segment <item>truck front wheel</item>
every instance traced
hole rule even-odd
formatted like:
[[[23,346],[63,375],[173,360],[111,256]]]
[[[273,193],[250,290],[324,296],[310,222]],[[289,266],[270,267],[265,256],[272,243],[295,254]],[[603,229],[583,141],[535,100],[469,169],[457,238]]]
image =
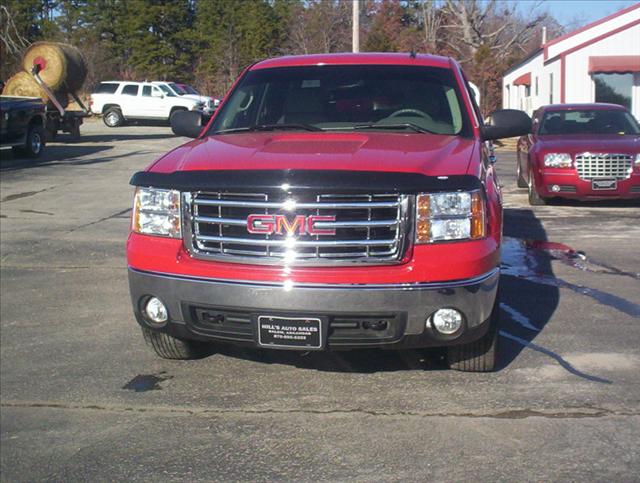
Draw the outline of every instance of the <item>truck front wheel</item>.
[[[497,355],[499,315],[499,302],[497,297],[490,318],[490,325],[486,334],[478,340],[465,344],[447,347],[447,361],[450,368],[456,370],[468,372],[490,372],[494,370],[497,364]]]
[[[207,355],[207,351],[208,345],[204,343],[196,341],[190,341],[178,339],[167,334],[142,327],[142,330],[145,341],[155,352],[160,357],[166,359],[174,359],[181,360],[196,359]]]

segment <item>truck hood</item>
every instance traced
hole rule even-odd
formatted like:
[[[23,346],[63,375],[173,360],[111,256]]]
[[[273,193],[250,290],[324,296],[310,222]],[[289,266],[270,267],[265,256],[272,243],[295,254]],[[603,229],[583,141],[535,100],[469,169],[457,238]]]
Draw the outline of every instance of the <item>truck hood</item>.
[[[537,147],[538,151],[546,153],[550,152],[554,152],[574,154],[586,152],[605,153],[635,154],[640,152],[640,135],[628,135],[609,134],[605,135],[552,135],[542,136],[538,138]]]
[[[213,99],[210,97],[192,94],[185,94],[180,96],[182,98],[191,99],[196,101],[199,102],[207,103],[211,101],[212,103]]]
[[[412,172],[433,176],[459,175],[466,174],[474,149],[478,149],[476,140],[453,136],[406,133],[351,132],[347,133],[325,132],[293,133],[255,132],[210,136],[190,142],[175,149],[158,160],[148,169],[153,172],[166,173],[178,171],[219,170],[338,170]]]

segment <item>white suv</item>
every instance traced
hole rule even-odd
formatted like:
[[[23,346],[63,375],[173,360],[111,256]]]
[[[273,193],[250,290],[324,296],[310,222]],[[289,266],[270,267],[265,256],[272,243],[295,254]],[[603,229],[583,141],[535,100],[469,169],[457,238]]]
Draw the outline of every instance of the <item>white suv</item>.
[[[181,97],[195,100],[203,103],[203,112],[205,116],[211,116],[217,107],[213,98],[196,94],[189,93],[174,82],[154,81],[153,84],[161,88],[167,95],[177,95]]]
[[[126,120],[169,120],[176,111],[202,111],[204,104],[197,100],[186,98],[170,93],[163,92],[159,87],[151,83],[145,82],[117,81],[107,81],[100,83],[91,95],[90,105],[91,111],[95,114],[102,114],[104,123],[109,127],[118,127]]]

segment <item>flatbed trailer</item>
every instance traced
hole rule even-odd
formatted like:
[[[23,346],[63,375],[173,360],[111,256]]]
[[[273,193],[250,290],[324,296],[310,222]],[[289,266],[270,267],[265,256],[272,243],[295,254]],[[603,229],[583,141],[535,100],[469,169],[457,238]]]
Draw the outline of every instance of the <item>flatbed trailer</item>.
[[[46,119],[46,124],[47,138],[51,140],[55,139],[59,131],[69,133],[74,140],[80,138],[80,127],[85,117],[89,116],[89,112],[75,92],[71,92],[70,95],[83,111],[70,111],[65,109],[54,93],[39,75],[40,65],[35,64],[30,73],[43,90],[55,108],[51,108],[48,104],[45,111]]]

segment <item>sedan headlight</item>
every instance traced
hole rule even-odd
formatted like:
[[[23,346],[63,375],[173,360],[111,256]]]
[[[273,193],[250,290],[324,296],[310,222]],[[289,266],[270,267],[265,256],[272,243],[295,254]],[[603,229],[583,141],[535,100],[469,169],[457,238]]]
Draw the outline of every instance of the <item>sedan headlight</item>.
[[[135,194],[132,221],[132,230],[136,233],[177,238],[181,238],[180,197],[180,192],[175,190],[158,189],[138,187]]]
[[[570,155],[566,153],[549,153],[544,156],[544,167],[563,168],[570,168],[572,165],[572,159]]]
[[[483,195],[479,190],[470,192],[433,193],[429,194],[418,194],[416,201],[416,243],[421,244],[441,241],[475,239],[484,237],[486,233],[485,205]]]

